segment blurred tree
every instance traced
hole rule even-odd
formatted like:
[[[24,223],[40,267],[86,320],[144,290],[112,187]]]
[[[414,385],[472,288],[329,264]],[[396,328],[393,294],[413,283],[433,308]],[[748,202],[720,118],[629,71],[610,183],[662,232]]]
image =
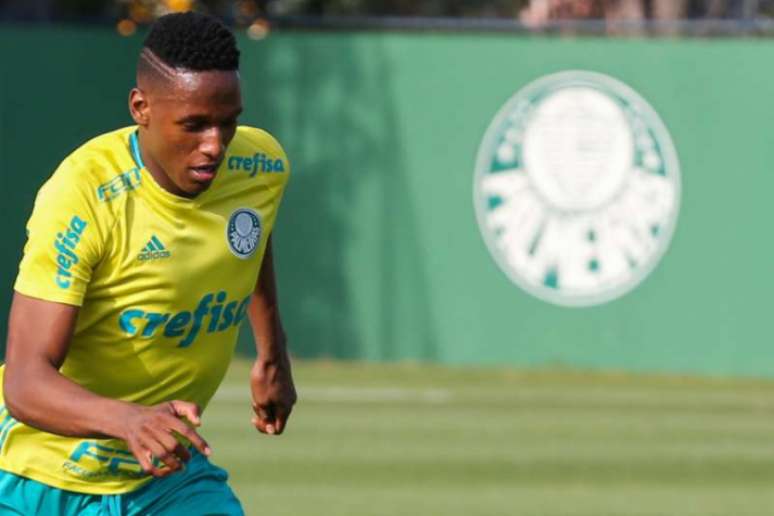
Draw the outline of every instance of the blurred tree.
[[[579,19],[596,19],[612,21],[653,19],[670,21],[686,18],[736,18],[749,19],[774,16],[774,0],[426,0],[422,1],[410,0],[0,0],[0,17],[30,20],[48,20],[80,17],[113,19],[126,18],[136,23],[146,23],[167,12],[195,9],[211,12],[240,25],[249,25],[257,18],[271,16],[346,16],[476,17],[519,19],[528,26],[538,28],[551,21]]]
[[[7,0],[0,8],[0,14],[11,18],[25,20],[40,20],[45,21],[51,19],[53,14],[52,2],[49,0]]]
[[[653,0],[652,9],[652,17],[657,20],[667,20],[669,21],[682,19],[687,16],[688,12],[689,0]]]
[[[639,20],[646,18],[646,10],[647,6],[643,0],[607,0],[605,7],[605,18],[610,19]]]
[[[648,19],[664,22],[659,28],[660,32],[673,33],[681,29],[675,22],[685,19],[721,18],[750,19],[774,14],[774,0],[530,0],[520,14],[520,19],[529,27],[538,28],[553,21],[579,19],[604,19],[611,22],[612,32],[638,32],[636,25],[616,23],[623,21],[640,21]]]
[[[278,15],[356,15],[379,16],[429,16],[452,17],[508,17],[515,18],[529,0],[430,0],[419,2],[412,0],[267,0],[264,5],[268,12]]]
[[[101,17],[108,14],[114,6],[115,2],[107,2],[103,0],[54,0],[48,3],[52,4],[52,10],[55,15],[59,17]]]

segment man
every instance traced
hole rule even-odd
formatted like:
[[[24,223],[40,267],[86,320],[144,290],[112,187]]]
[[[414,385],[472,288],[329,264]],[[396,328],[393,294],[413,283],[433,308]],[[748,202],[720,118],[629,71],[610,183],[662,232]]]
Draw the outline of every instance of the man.
[[[207,405],[223,377],[232,356],[240,322],[248,316],[254,331],[259,354],[250,378],[256,429],[267,434],[281,434],[296,398],[276,298],[270,236],[290,168],[281,146],[265,131],[236,125],[242,108],[238,68],[239,55],[233,34],[216,19],[188,12],[160,18],[149,33],[137,65],[137,84],[128,97],[130,112],[137,125],[97,137],[71,154],[41,189],[35,203],[11,308],[0,415],[0,514],[243,514],[240,505],[227,485],[225,472],[208,462],[209,446],[194,428],[200,424],[200,409]]]

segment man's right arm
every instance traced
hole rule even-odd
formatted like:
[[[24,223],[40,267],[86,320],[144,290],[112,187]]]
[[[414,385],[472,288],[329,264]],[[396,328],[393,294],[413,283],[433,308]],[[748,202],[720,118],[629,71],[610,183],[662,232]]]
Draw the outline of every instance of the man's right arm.
[[[200,423],[198,406],[190,402],[172,401],[149,407],[104,397],[94,394],[61,374],[59,370],[65,359],[78,315],[78,307],[29,297],[16,292],[10,312],[3,391],[6,406],[12,417],[28,425],[51,433],[68,436],[90,438],[117,438],[125,441],[145,471],[155,476],[165,476],[180,469],[191,454],[175,439],[175,433],[184,436],[200,451],[206,455],[210,453],[207,443],[180,418],[184,417],[197,427]],[[154,457],[160,459],[167,467],[157,468],[152,461]]]

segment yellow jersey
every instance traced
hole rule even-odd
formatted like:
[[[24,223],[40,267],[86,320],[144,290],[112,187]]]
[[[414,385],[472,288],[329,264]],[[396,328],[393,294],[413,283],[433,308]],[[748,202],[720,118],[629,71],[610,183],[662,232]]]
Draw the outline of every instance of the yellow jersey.
[[[176,398],[206,406],[222,380],[233,353],[240,324],[243,320],[289,174],[289,162],[279,143],[263,130],[239,126],[210,188],[192,199],[175,196],[158,185],[142,163],[135,126],[98,136],[71,154],[40,189],[27,227],[28,237],[14,289],[25,296],[81,307],[61,374],[96,394],[149,406]],[[12,419],[0,401],[0,469],[62,489],[91,494],[114,494],[132,491],[149,480],[122,440],[69,438],[41,431]]]

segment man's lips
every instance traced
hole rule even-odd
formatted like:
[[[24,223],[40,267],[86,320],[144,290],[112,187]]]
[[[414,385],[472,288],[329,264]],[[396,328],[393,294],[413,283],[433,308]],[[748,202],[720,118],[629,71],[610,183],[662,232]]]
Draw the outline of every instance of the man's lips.
[[[208,182],[213,180],[217,172],[218,164],[212,164],[210,165],[201,165],[197,166],[189,167],[189,169],[195,180],[203,182]]]

